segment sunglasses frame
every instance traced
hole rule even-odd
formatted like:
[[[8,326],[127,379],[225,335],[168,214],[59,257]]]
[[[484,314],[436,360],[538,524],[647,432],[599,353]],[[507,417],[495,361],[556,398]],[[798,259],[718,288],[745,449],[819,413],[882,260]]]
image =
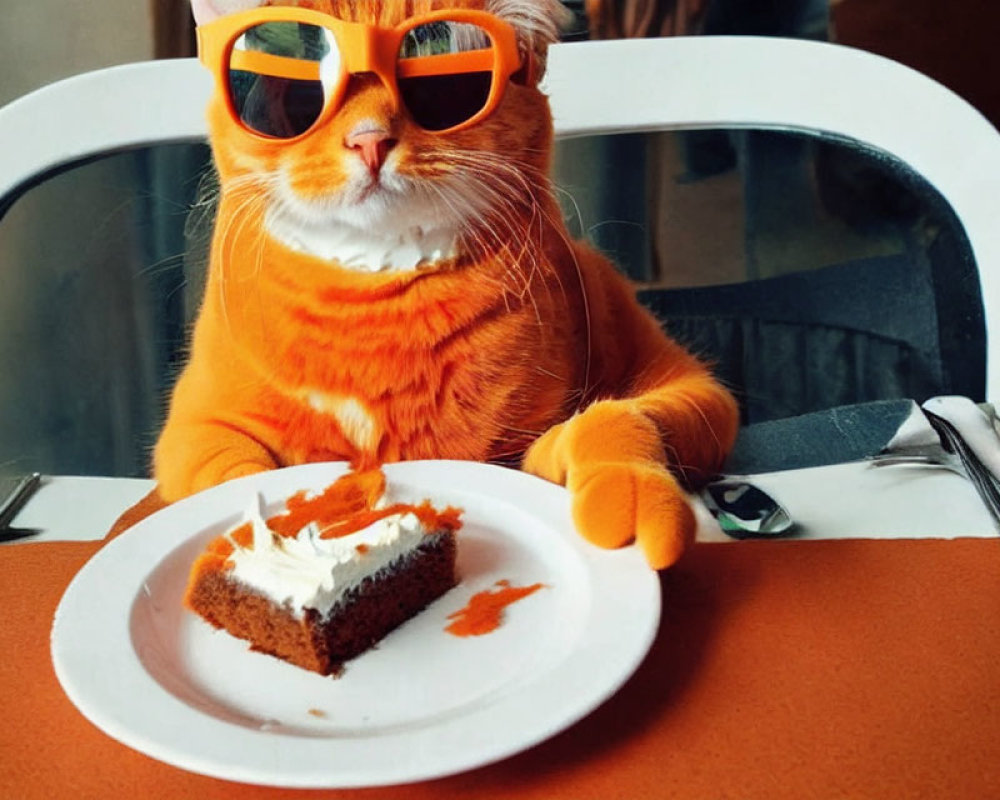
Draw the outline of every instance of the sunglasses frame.
[[[449,134],[471,127],[489,116],[499,105],[507,83],[524,65],[518,46],[514,28],[504,20],[488,12],[470,9],[441,10],[411,18],[392,28],[346,21],[318,11],[291,6],[267,6],[223,16],[196,28],[199,59],[214,75],[217,89],[223,98],[230,116],[241,130],[255,139],[291,143],[306,138],[328,121],[340,108],[351,74],[374,73],[392,95],[396,110],[406,109],[397,82],[398,56],[403,39],[408,32],[421,25],[441,21],[474,24],[490,35],[492,46],[490,93],[482,109],[467,120],[446,129],[432,130],[416,125],[429,133],[440,135]],[[339,72],[334,88],[325,99],[323,109],[309,128],[293,137],[275,137],[254,130],[241,120],[232,100],[228,78],[233,49],[238,38],[249,29],[266,22],[298,22],[325,28],[333,34],[341,55]]]

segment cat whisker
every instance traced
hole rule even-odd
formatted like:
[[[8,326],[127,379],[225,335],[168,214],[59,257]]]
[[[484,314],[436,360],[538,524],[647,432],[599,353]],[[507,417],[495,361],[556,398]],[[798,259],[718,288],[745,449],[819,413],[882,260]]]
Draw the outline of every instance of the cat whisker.
[[[553,190],[556,194],[565,197],[572,206],[576,219],[578,220],[581,231],[585,229],[585,225],[582,210],[574,194],[563,187],[552,184]]]
[[[551,371],[540,365],[535,365],[535,371],[539,373],[560,381],[565,381],[565,377]]]
[[[533,217],[537,215],[537,204],[521,172],[504,163],[501,171],[515,179],[515,188],[504,182],[498,183],[496,174],[489,169],[490,159],[478,159],[489,163],[485,166],[459,154],[451,154],[453,162],[469,165],[458,172],[461,180],[460,188],[456,188],[453,181],[448,183],[448,189],[461,198],[463,207],[472,207],[474,212],[467,217],[467,228],[474,227],[480,230],[479,243],[486,242],[486,233],[496,241],[493,249],[510,251],[509,242],[520,242],[521,253],[512,253],[511,265],[514,269],[511,274],[520,274],[518,295],[523,298],[530,283],[529,274],[523,271],[523,255],[530,254],[532,260],[537,262],[536,253],[528,230],[520,231],[515,229],[513,221],[524,214],[525,209],[529,210]],[[486,210],[476,207],[473,197],[478,199],[487,198]],[[524,189],[524,193],[517,193],[516,188]]]
[[[514,279],[513,289],[522,302],[527,296],[537,306],[531,293],[535,285],[534,276],[541,265],[547,264],[549,260],[540,258],[543,243],[534,241],[530,231],[536,223],[540,230],[556,231],[561,238],[566,254],[572,261],[583,305],[586,345],[584,386],[589,386],[592,364],[591,317],[587,290],[573,244],[560,222],[537,201],[538,187],[550,187],[547,177],[528,164],[514,162],[497,154],[479,152],[467,153],[455,150],[446,154],[450,162],[457,167],[456,173],[468,188],[476,191],[477,195],[489,197],[490,214],[477,216],[497,242],[518,242],[522,252],[512,255],[508,268],[508,276]],[[527,209],[530,215],[525,230],[515,230],[513,220]],[[564,296],[567,292],[558,274],[553,271],[552,275]],[[548,286],[548,281],[541,281],[541,286]]]
[[[139,277],[145,277],[152,276],[171,271],[183,265],[184,259],[183,253],[179,253],[167,256],[156,261],[146,265],[135,274]]]
[[[246,229],[250,226],[254,236],[257,255],[254,274],[259,271],[264,241],[263,226],[259,224],[268,201],[267,193],[260,190],[268,184],[257,175],[251,180],[234,179],[222,187],[222,192],[236,204],[231,213],[227,216],[228,226],[219,232],[222,250],[225,254],[219,274],[219,286],[220,302],[226,326],[231,330],[232,322],[229,315],[227,296],[229,285],[233,278],[231,271],[240,261],[235,257]]]

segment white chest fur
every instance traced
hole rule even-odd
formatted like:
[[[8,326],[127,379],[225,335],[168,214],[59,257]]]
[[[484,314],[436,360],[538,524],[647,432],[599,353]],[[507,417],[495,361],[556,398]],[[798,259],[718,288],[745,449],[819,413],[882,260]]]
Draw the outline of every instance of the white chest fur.
[[[324,221],[321,225],[272,211],[266,216],[265,225],[270,235],[287,247],[352,270],[371,273],[411,271],[449,261],[456,257],[456,234],[451,228],[429,229],[414,227],[399,233],[384,234],[333,221]]]
[[[367,451],[373,449],[377,443],[379,431],[376,421],[361,401],[353,397],[340,396],[317,391],[308,391],[305,398],[311,408],[318,412],[333,416],[345,437],[358,449]]]

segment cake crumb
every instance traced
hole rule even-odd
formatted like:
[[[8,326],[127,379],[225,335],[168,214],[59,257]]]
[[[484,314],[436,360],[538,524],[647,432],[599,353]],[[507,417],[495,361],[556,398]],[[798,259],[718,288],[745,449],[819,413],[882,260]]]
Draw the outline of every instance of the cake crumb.
[[[323,719],[327,718],[327,713],[320,709],[314,708],[310,708],[307,713],[311,716],[318,718]]]

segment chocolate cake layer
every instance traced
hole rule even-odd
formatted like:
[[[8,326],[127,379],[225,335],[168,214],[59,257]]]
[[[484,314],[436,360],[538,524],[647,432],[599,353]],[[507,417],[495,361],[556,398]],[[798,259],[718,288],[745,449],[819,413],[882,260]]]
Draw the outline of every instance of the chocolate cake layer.
[[[391,631],[455,585],[456,540],[452,532],[428,535],[421,545],[352,589],[324,618],[313,608],[300,617],[230,577],[226,571],[206,571],[199,576],[186,598],[189,607],[215,626],[226,630],[234,636],[250,641],[253,649],[279,657],[301,667],[326,675],[338,672],[344,662],[367,650]]]

